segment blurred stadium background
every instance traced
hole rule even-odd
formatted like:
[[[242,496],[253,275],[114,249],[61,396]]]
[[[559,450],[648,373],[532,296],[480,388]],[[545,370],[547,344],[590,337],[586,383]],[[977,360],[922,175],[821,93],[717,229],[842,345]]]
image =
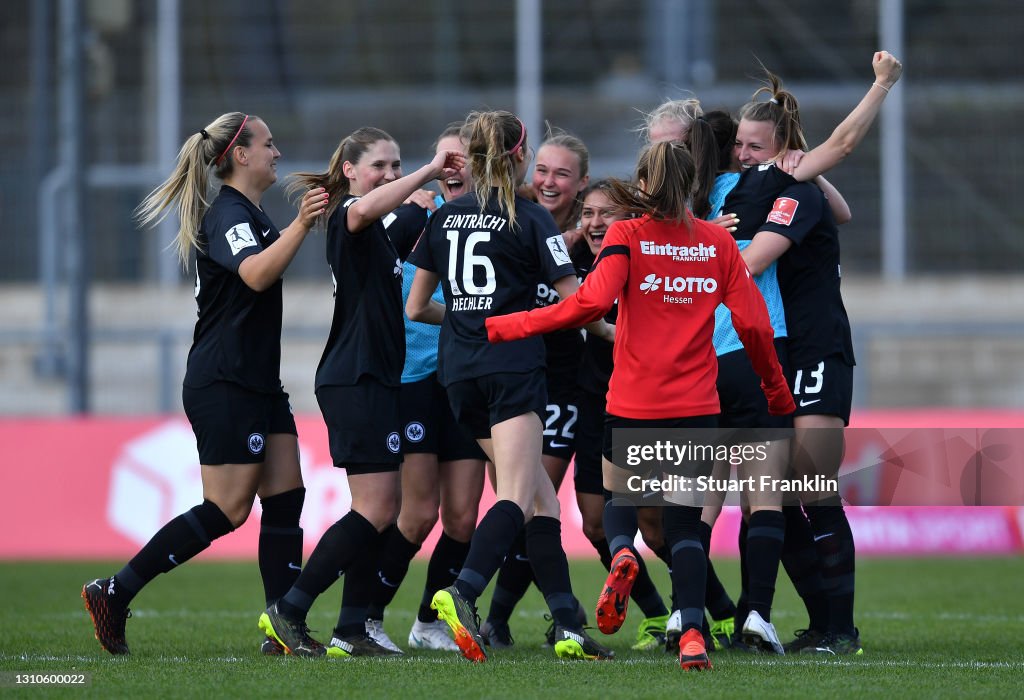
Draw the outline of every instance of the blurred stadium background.
[[[167,249],[175,223],[152,232],[135,229],[130,211],[167,172],[184,137],[226,110],[253,112],[266,118],[283,153],[280,173],[324,165],[340,138],[362,124],[383,127],[398,139],[409,170],[426,161],[432,140],[444,125],[475,107],[510,108],[525,116],[536,144],[544,119],[580,135],[592,151],[592,176],[628,175],[636,155],[643,112],[666,99],[696,94],[707,107],[736,109],[753,93],[759,61],[780,75],[800,99],[811,142],[818,144],[871,84],[870,54],[883,47],[902,58],[907,69],[875,128],[856,153],[830,175],[851,205],[855,220],[843,228],[844,282],[859,352],[858,407],[1014,407],[1024,389],[1024,283],[1018,273],[1024,248],[1024,149],[1018,127],[1024,120],[1024,59],[1019,49],[1024,6],[1014,0],[847,0],[825,3],[808,0],[434,0],[322,0],[9,0],[0,5],[3,51],[0,186],[3,255],[0,259],[0,415],[147,414],[179,411],[179,387],[194,317],[190,282]],[[284,379],[297,411],[316,411],[311,378],[330,321],[331,288],[319,238],[310,238],[287,274]],[[290,221],[293,212],[278,186],[264,204],[280,225]]]

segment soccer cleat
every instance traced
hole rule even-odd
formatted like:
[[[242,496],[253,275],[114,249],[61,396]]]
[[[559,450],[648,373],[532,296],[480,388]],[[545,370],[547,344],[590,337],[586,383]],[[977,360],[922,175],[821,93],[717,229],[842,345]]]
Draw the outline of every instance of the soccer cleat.
[[[695,670],[709,670],[713,668],[708,656],[702,631],[696,628],[689,628],[681,637],[679,641],[679,663],[681,668],[686,671]]]
[[[646,651],[657,649],[665,644],[666,636],[666,625],[669,618],[668,614],[661,616],[646,618],[642,621],[638,629],[636,642],[631,647],[635,650]]]
[[[399,655],[404,653],[390,638],[384,630],[382,620],[367,619],[364,624],[366,635],[380,646]]]
[[[417,619],[409,633],[408,642],[411,648],[451,651],[460,651],[458,647],[448,634],[448,625],[439,619],[429,623],[421,621]]]
[[[511,634],[509,624],[505,621],[498,621],[487,619],[480,628],[480,632],[485,644],[493,649],[506,649],[514,646],[514,640]],[[553,625],[550,629],[552,640],[553,640]],[[551,641],[548,646],[553,645],[553,641]]]
[[[713,649],[716,651],[726,649],[730,647],[732,638],[735,630],[735,622],[733,617],[729,617],[722,620],[713,621],[710,626],[710,634],[713,644]]]
[[[487,657],[483,648],[484,644],[483,639],[478,630],[479,618],[474,608],[460,593],[454,585],[436,592],[431,600],[431,608],[437,611],[439,619],[445,622],[452,631],[455,642],[463,656],[470,661],[481,663],[486,661]]]
[[[341,638],[333,636],[326,650],[326,655],[331,658],[372,657],[391,657],[403,655],[401,651],[396,652],[385,647],[365,633]]]
[[[859,630],[855,629],[855,633],[852,635],[847,634],[831,633],[827,634],[820,644],[812,651],[805,649],[802,653],[811,653],[839,655],[853,655],[860,656],[864,654],[864,650],[860,643],[859,636]]]
[[[598,600],[595,613],[598,627],[603,634],[612,635],[621,628],[626,616],[631,589],[639,570],[638,562],[630,549],[624,548],[617,553],[613,561],[602,592]]]
[[[261,653],[265,656],[276,656],[285,655],[285,649],[276,640],[271,637],[267,636],[261,645]]]
[[[554,651],[557,657],[562,659],[607,660],[614,658],[614,651],[600,644],[594,640],[581,628],[573,631],[556,624],[555,631]]]
[[[304,621],[298,621],[287,617],[279,612],[277,602],[268,608],[259,618],[258,626],[265,634],[278,642],[283,648],[286,654],[302,657],[322,657],[327,653],[324,645],[310,636],[308,627]]]
[[[82,589],[81,596],[93,622],[95,637],[104,649],[114,655],[130,654],[126,640],[125,633],[126,620],[131,616],[131,611],[126,608],[122,609],[112,603],[108,591],[113,589],[113,576],[109,579],[96,579],[85,584]]]
[[[542,618],[550,623],[545,632],[545,641],[543,648],[549,649],[554,647],[555,641],[555,632],[556,624],[553,616],[549,614],[544,614]],[[586,627],[588,622],[586,612],[581,603],[576,599],[576,623],[578,627],[582,628]]]
[[[800,629],[795,632],[795,638],[783,645],[787,654],[798,653],[803,653],[805,649],[810,653],[814,653],[814,649],[822,645],[826,635],[822,632],[811,629]]]
[[[774,625],[766,621],[755,611],[751,609],[742,629],[742,636],[747,645],[759,650],[784,655],[785,651],[778,637]]]
[[[676,654],[678,653],[680,639],[682,635],[682,631],[681,614],[679,610],[675,610],[670,615],[666,623],[665,638],[665,649],[667,653]]]
[[[740,632],[735,632],[730,640],[730,644],[728,648],[731,651],[752,654],[760,653],[758,647],[753,647],[747,644],[742,633]]]

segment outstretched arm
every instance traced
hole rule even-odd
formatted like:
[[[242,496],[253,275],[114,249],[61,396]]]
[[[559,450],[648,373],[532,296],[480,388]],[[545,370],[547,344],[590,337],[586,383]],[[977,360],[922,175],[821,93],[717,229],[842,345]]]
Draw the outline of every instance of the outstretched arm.
[[[614,326],[605,322],[602,318],[585,325],[586,332],[604,339],[610,342],[614,342]],[[554,282],[555,288],[561,299],[567,298],[574,294],[579,288],[579,282],[575,276],[566,276]]]
[[[490,342],[504,342],[542,334],[564,328],[579,327],[599,320],[611,309],[624,284],[628,274],[629,258],[623,254],[604,255],[588,276],[584,284],[572,294],[563,298],[559,303],[544,308],[487,318],[486,324]],[[608,332],[599,327],[594,330],[603,337],[608,337]],[[554,282],[557,290],[560,284],[569,281],[568,276]]]
[[[791,175],[799,181],[808,181],[826,172],[836,165],[854,150],[872,125],[889,90],[899,79],[902,73],[902,65],[895,57],[885,51],[879,51],[874,54],[872,65],[875,76],[874,81],[861,101],[837,127],[825,142],[808,152]]]

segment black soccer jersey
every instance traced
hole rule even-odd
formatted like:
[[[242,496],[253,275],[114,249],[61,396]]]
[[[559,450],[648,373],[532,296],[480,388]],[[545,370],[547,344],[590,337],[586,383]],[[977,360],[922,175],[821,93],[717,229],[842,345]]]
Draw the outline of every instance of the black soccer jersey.
[[[816,185],[809,183],[795,183],[780,193],[758,229],[779,234],[791,240],[793,244],[779,259],[777,274],[784,307],[789,339],[787,347],[791,366],[797,368],[808,366],[837,353],[850,365],[855,365],[850,324],[841,295],[840,256],[838,229],[824,194]]]
[[[550,391],[554,383],[562,387],[575,387],[584,346],[584,336],[580,329],[569,328],[551,332],[542,336],[545,345],[546,371]],[[569,254],[580,282],[595,260],[584,240],[580,240],[580,245],[574,246]],[[540,281],[537,286],[536,307],[541,308],[558,302],[560,298],[554,287],[546,282]]]
[[[482,213],[475,193],[470,193],[445,204],[430,218],[424,237],[410,258],[412,264],[440,275],[446,304],[446,311],[440,337],[438,377],[443,385],[500,372],[526,372],[545,365],[543,341],[538,337],[495,345],[489,344],[484,321],[487,317],[534,308],[538,280],[549,284],[575,272],[561,234],[547,210],[537,204],[516,196],[517,227],[513,229],[493,198]]]
[[[734,213],[740,220],[736,231],[732,232],[733,238],[738,241],[750,241],[760,229],[775,200],[784,189],[797,182],[793,177],[771,164],[767,164],[744,169],[736,185],[727,195],[722,209],[723,213]]]
[[[358,233],[349,233],[346,209],[359,199],[351,195],[332,214],[327,224],[326,256],[333,277],[335,302],[331,328],[325,349],[316,372],[315,384],[317,388],[324,386],[353,386],[364,375],[373,377],[386,386],[400,386],[405,353],[405,339],[402,294],[402,263],[422,231],[426,218],[426,210],[411,204],[400,207]]]
[[[198,234],[197,271],[195,290],[198,314],[193,343],[188,356],[184,385],[191,388],[200,388],[218,381],[228,381],[258,392],[273,393],[281,390],[280,367],[282,312],[282,283],[280,279],[263,292],[253,291],[238,275],[239,264],[247,257],[258,253],[279,239],[280,233],[264,212],[233,187],[223,185],[201,222]]]

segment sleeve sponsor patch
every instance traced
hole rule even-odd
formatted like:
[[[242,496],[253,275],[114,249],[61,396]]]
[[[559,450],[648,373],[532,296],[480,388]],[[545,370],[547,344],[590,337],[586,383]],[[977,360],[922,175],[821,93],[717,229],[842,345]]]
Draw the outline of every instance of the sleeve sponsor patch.
[[[799,204],[797,200],[787,197],[780,197],[775,200],[772,210],[767,218],[767,222],[788,226],[792,223]]]
[[[258,245],[248,223],[241,223],[235,225],[225,233],[225,237],[231,249],[233,255],[237,255],[242,250],[248,247]]]
[[[560,234],[546,239],[546,244],[556,264],[561,265],[571,263],[571,260],[563,236]]]

